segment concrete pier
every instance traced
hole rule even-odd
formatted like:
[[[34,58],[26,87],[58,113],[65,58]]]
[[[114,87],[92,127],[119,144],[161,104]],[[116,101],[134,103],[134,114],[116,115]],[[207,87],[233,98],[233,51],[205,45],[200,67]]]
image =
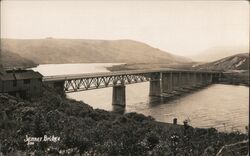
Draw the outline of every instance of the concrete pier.
[[[179,88],[179,73],[172,73],[173,81],[173,90],[178,90]]]
[[[188,71],[187,76],[187,86],[185,87],[190,88],[192,87],[191,76],[191,75]]]
[[[205,73],[203,75],[203,83],[206,85],[210,84],[209,83],[208,75],[209,74]]]
[[[189,73],[181,73],[181,85],[183,89],[184,87],[184,89],[189,87]]]
[[[172,80],[173,82],[172,72],[170,73],[162,73],[162,92],[165,93],[169,93],[173,91],[173,84]]]
[[[112,104],[112,105],[116,105],[124,107],[126,106],[126,94],[125,85],[122,85],[118,86],[114,86],[113,89]]]
[[[161,84],[160,80],[161,81],[160,77],[160,73],[152,73],[151,76],[150,85],[149,92],[149,96],[160,96],[161,94]]]
[[[191,73],[190,76],[191,87],[196,87],[197,83],[197,74],[195,73]]]
[[[196,86],[200,86],[201,84],[201,73],[196,73]]]
[[[162,82],[161,86],[162,84],[161,88],[163,93],[166,93],[168,89],[168,74],[166,73],[162,73]]]
[[[213,73],[212,80],[213,83],[218,83],[220,80],[221,74],[216,74],[218,73],[214,74]]]
[[[210,72],[209,75],[209,84],[213,83],[212,82],[212,78],[213,76]]]
[[[184,81],[184,76],[183,75],[184,73],[179,72],[179,81],[178,79],[179,83],[179,85],[181,88],[184,84],[183,79]]]

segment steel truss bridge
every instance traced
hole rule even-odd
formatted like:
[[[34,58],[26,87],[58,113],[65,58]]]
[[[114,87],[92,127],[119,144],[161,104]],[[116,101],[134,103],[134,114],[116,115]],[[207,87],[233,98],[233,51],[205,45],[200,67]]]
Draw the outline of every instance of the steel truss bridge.
[[[112,72],[92,73],[79,74],[71,75],[63,75],[47,76],[43,77],[43,82],[54,86],[52,87],[58,88],[62,92],[68,93],[72,92],[76,92],[89,90],[109,87],[113,87],[113,104],[125,105],[125,85],[130,84],[139,83],[149,81],[150,83],[150,91],[149,95],[154,96],[160,96],[164,93],[170,93],[177,90],[181,88],[191,88],[197,86],[203,85],[207,85],[217,81],[220,78],[221,74],[220,72],[206,71],[177,70],[164,69],[156,70],[132,70]]]
[[[78,76],[72,75],[62,78],[60,75],[60,78],[57,76],[55,77],[60,79],[53,81],[54,82],[58,81],[60,82],[63,78],[64,84],[64,91],[68,93],[69,92],[84,91],[94,89],[110,87],[122,85],[137,83],[143,82],[150,81],[150,79],[149,74],[137,73],[139,74],[127,74],[115,75],[111,75],[107,73],[109,75],[103,75],[97,74],[85,75],[81,77],[79,74]],[[54,76],[52,77],[45,77],[44,80],[46,82],[50,81],[55,78]]]

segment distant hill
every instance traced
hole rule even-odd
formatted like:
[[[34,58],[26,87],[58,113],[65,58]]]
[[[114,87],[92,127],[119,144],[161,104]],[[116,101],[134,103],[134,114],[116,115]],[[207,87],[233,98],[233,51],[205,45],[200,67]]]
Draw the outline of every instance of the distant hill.
[[[192,60],[183,57],[177,56],[153,47],[141,42],[130,40],[95,40],[73,39],[58,39],[48,38],[46,39],[2,39],[2,47],[3,49],[19,55],[25,58],[33,61],[38,64],[59,63],[119,63],[167,63],[179,63],[188,62]]]
[[[198,69],[215,70],[221,70],[225,71],[230,70],[249,70],[249,53],[240,53],[242,54],[238,54],[221,59],[216,61],[199,65],[198,65],[194,68]]]
[[[24,58],[18,54],[16,54],[6,50],[2,50],[1,56],[2,58],[0,60],[2,64],[3,67],[6,68],[11,68],[15,67],[20,68],[28,68],[37,66],[37,64],[36,64],[32,61],[25,58]]]
[[[248,51],[248,47],[210,47],[212,48],[208,49],[201,53],[197,55],[191,56],[189,57],[191,58],[195,61],[200,62],[210,62],[218,60],[222,58],[228,57],[234,55]]]

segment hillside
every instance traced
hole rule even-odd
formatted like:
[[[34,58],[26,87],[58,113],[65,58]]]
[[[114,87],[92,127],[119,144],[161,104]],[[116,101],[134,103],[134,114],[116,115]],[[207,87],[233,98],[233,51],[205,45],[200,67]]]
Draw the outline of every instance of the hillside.
[[[90,106],[81,101],[72,100],[58,94],[55,90],[44,85],[42,97],[28,101],[24,100],[4,94],[0,94],[0,155],[47,155],[51,156],[58,155],[91,155],[118,156],[138,155],[142,156],[179,155],[184,155],[188,153],[193,156],[204,155],[202,156],[215,155],[225,145],[240,142],[247,139],[248,135],[240,133],[222,133],[213,128],[205,129],[193,128],[187,124],[184,126],[165,123],[165,124],[157,122],[151,117],[147,117],[141,114],[133,113],[129,113],[121,114],[98,109],[94,109]],[[244,146],[241,146],[239,155],[247,155],[247,141]],[[44,140],[45,137],[55,137],[59,139]],[[41,138],[41,142],[36,139],[27,139],[27,136],[31,138]]]
[[[240,53],[242,54],[238,54],[221,59],[216,61],[199,65],[194,68],[198,69],[217,70],[221,70],[225,71],[232,70],[249,70],[249,53]]]
[[[246,53],[244,52],[248,51],[248,47],[212,47],[196,55],[190,56],[188,57],[192,58],[192,60],[199,62],[210,62],[218,60],[222,58],[224,58],[235,55],[242,53]]]
[[[32,60],[36,63],[40,64],[57,63],[110,63],[108,62],[117,63],[170,63],[176,63],[189,62],[190,60],[186,58],[174,55],[152,47],[146,44],[139,42],[131,40],[95,40],[73,39],[56,39],[49,38],[45,39],[2,39],[2,48],[4,49],[20,55],[25,58]]]
[[[22,68],[30,67],[34,67],[37,65],[34,62],[25,58],[24,58],[18,54],[16,54],[6,50],[3,50],[1,54],[1,58],[2,57],[0,60],[4,68],[11,68],[15,67]]]

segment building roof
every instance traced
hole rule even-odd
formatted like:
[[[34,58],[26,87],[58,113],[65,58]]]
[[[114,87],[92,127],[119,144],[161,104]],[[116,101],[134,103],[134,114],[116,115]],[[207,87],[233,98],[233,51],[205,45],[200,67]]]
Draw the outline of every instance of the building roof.
[[[15,79],[12,74],[1,74],[0,76],[0,80],[15,80]]]
[[[0,80],[17,80],[32,79],[38,79],[44,77],[38,72],[36,72],[32,70],[14,70],[12,71],[6,71],[6,73],[4,74],[0,74]]]

